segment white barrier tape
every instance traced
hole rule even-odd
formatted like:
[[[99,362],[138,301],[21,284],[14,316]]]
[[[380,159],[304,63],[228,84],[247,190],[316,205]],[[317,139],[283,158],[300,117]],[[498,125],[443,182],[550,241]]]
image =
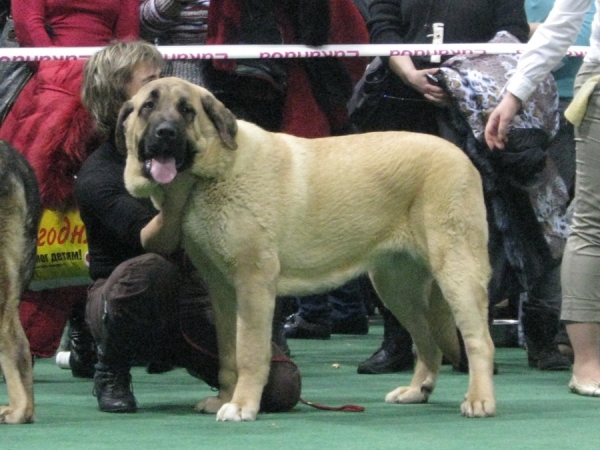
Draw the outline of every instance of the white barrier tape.
[[[319,47],[312,47],[300,45],[209,45],[187,46],[161,46],[157,47],[166,59],[259,59],[282,58],[335,57],[364,57],[406,55],[413,56],[479,54],[520,54],[525,48],[527,44],[441,44],[437,45],[429,44],[348,44],[346,45],[331,45]],[[39,61],[87,59],[103,47],[62,47],[34,48],[21,47],[17,48],[0,48],[0,61]],[[590,48],[583,46],[571,46],[568,51],[567,56],[584,57]]]

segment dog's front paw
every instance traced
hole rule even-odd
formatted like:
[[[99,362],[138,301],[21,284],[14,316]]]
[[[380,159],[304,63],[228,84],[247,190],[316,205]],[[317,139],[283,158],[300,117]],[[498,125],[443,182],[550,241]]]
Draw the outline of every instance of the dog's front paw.
[[[462,415],[469,418],[476,417],[491,417],[495,415],[496,406],[494,398],[484,399],[472,399],[467,395],[464,402],[462,403],[461,408]]]
[[[23,410],[18,411],[10,407],[4,406],[0,406],[0,424],[21,424],[30,423],[34,422],[33,414],[29,415],[24,413]]]
[[[415,387],[407,386],[403,386],[405,387],[400,387],[391,392],[386,395],[385,402],[387,403],[410,404],[427,403],[430,393],[425,390]]]
[[[212,397],[208,397],[202,400],[196,405],[195,410],[200,413],[211,414],[216,414],[226,402],[217,396]]]
[[[257,418],[258,408],[253,408],[241,407],[235,403],[225,403],[217,413],[217,421],[231,421],[235,422],[246,421],[253,421]]]

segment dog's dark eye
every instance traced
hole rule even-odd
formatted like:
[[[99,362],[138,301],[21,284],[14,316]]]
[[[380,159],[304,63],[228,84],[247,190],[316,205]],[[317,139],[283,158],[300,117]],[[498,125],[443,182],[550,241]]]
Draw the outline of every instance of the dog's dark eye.
[[[191,115],[195,114],[195,110],[191,107],[187,105],[181,105],[180,109],[180,113],[183,114],[188,115],[193,114]]]
[[[155,103],[156,102],[149,100],[151,101],[146,101],[146,102],[142,104],[142,110],[150,110],[154,109]]]
[[[187,122],[189,122],[193,121],[196,115],[196,111],[195,110],[192,106],[185,104],[181,104],[179,107],[179,112],[184,120]]]

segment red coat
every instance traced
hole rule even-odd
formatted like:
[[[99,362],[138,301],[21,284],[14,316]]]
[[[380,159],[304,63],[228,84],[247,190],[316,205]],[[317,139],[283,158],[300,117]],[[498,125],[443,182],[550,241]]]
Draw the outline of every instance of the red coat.
[[[74,205],[72,194],[73,178],[90,150],[86,147],[92,132],[92,122],[80,101],[83,61],[49,61],[38,63],[36,72],[20,94],[0,129],[0,138],[9,142],[24,154],[35,170],[39,182],[43,206],[53,209],[61,209]],[[11,3],[17,38],[22,46],[34,47],[105,46],[114,39],[126,39],[137,38],[139,34],[139,0],[104,0],[100,2],[85,0],[30,0]]]
[[[304,137],[320,137],[332,135],[332,129],[342,128],[341,124],[347,120],[347,111],[343,107],[333,115],[327,116],[319,107],[313,95],[306,71],[293,59],[285,59],[288,87],[284,105],[281,131]],[[331,18],[329,26],[329,44],[364,44],[369,42],[369,36],[364,20],[352,0],[330,0]],[[240,0],[211,0],[209,12],[207,44],[238,44],[240,40]],[[284,12],[285,0],[281,0],[277,3],[277,20],[282,30],[284,44],[297,44],[296,31],[291,19]],[[363,74],[367,61],[361,58],[345,58],[344,63],[354,83],[358,81]],[[223,70],[234,70],[235,61],[215,61],[215,66]]]

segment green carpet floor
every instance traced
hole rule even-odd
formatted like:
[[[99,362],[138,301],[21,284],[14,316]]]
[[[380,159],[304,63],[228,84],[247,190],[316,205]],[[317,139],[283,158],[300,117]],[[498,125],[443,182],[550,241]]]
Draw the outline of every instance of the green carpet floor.
[[[196,414],[192,408],[198,400],[211,394],[210,388],[178,369],[161,375],[148,375],[142,367],[133,369],[134,389],[139,405],[139,413],[127,415],[100,413],[92,393],[92,381],[72,378],[69,371],[59,369],[52,360],[37,360],[35,368],[36,424],[21,426],[0,426],[0,450],[31,449],[278,449],[286,450],[379,449],[600,449],[600,399],[580,397],[569,393],[567,387],[569,372],[541,372],[527,367],[525,352],[519,348],[498,348],[496,358],[500,373],[495,377],[498,406],[496,417],[487,419],[465,419],[460,414],[459,405],[467,388],[468,377],[444,366],[430,403],[422,405],[388,405],[382,400],[388,391],[409,381],[410,373],[377,376],[356,374],[356,365],[370,355],[380,344],[382,332],[380,325],[374,325],[367,336],[333,336],[330,341],[290,341],[293,356],[303,375],[303,399],[333,407],[352,403],[367,408],[361,413],[323,411],[300,404],[291,412],[283,414],[261,414],[255,423],[219,423],[213,416]],[[6,387],[0,383],[0,404],[6,403]]]

